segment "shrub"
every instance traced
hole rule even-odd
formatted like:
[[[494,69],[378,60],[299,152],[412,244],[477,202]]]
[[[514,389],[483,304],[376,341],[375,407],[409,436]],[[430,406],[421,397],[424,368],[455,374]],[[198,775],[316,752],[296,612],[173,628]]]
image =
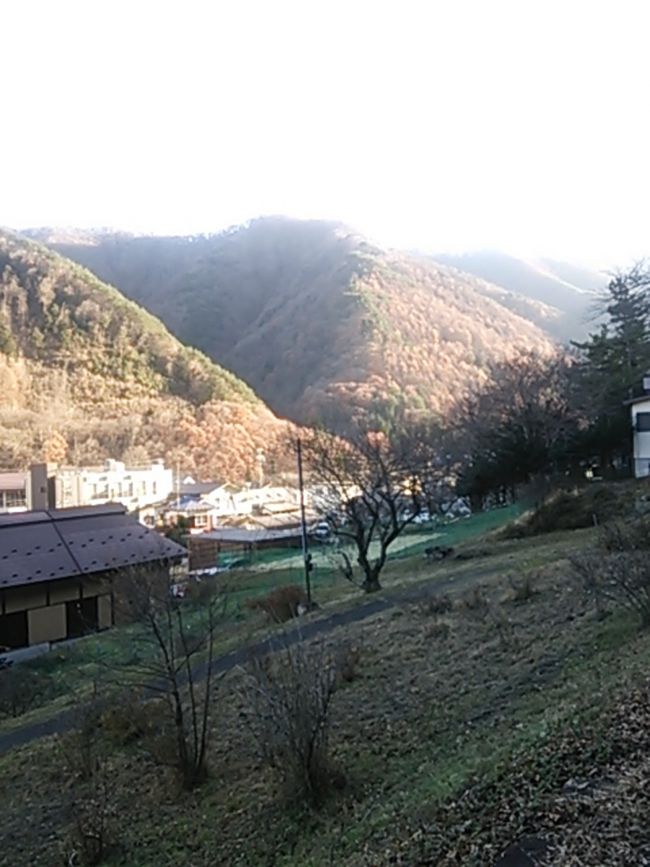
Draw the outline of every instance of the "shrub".
[[[79,797],[73,802],[74,830],[71,843],[78,857],[74,860],[70,859],[69,863],[81,864],[90,867],[102,863],[107,855],[114,839],[117,814],[115,796],[115,787],[112,774],[107,765],[103,765],[97,769],[88,785],[79,791]]]
[[[462,605],[466,615],[472,620],[488,627],[491,632],[495,632],[502,647],[511,647],[515,642],[514,626],[501,606],[495,604],[489,600],[483,588],[478,584],[462,596]]]
[[[361,648],[350,644],[345,644],[335,652],[335,660],[337,683],[349,683],[355,680],[358,676],[358,668],[361,657]]]
[[[606,605],[606,600],[609,594],[605,583],[603,571],[603,556],[599,553],[584,552],[579,555],[575,555],[569,558],[572,574],[578,581],[586,597],[594,603],[597,619],[604,619],[608,613]]]
[[[444,641],[449,637],[451,630],[449,623],[445,621],[437,621],[426,625],[424,632],[424,635],[427,640]]]
[[[476,585],[469,590],[465,592],[461,598],[461,604],[465,611],[482,618],[485,617],[489,608],[489,603],[485,594],[484,590],[480,585]]]
[[[305,591],[299,585],[286,585],[274,589],[265,596],[247,600],[246,604],[248,608],[253,610],[258,609],[264,611],[276,622],[285,622],[296,617],[308,608],[308,601]]]
[[[510,597],[513,602],[518,603],[524,603],[530,601],[537,593],[534,582],[533,576],[530,572],[525,574],[518,580],[511,575],[509,577],[509,582],[511,589]]]
[[[605,616],[604,599],[618,600],[638,615],[643,627],[650,626],[650,564],[648,530],[648,523],[645,518],[622,526],[618,524],[605,525],[600,531],[598,549],[592,553],[586,553],[571,559],[573,574],[579,578],[585,591],[594,599],[598,616]]]
[[[95,683],[92,695],[89,700],[80,703],[75,707],[74,727],[71,732],[61,737],[59,743],[62,757],[67,770],[74,777],[83,781],[90,781],[100,766],[103,752],[103,745],[101,741],[101,720],[106,708],[106,701],[101,698]]]
[[[591,527],[608,520],[625,511],[627,507],[626,500],[610,487],[595,486],[573,491],[559,491],[552,495],[531,512],[501,530],[498,535],[502,538],[514,539],[561,530],[570,530]]]
[[[275,658],[265,656],[252,658],[241,693],[244,708],[242,716],[253,736],[260,758],[280,776],[288,796],[317,806],[340,778],[333,770],[329,754],[330,710],[338,675],[336,659],[319,648],[306,646],[301,642],[291,645],[286,640]]]
[[[140,740],[154,738],[158,733],[167,710],[162,708],[160,699],[144,701],[134,692],[125,691],[115,697],[114,702],[101,715],[101,728],[106,738],[115,744],[121,746]]]
[[[608,555],[603,562],[603,576],[608,592],[618,596],[626,606],[639,615],[642,627],[650,627],[650,561],[646,552],[624,551]]]
[[[46,675],[31,670],[23,665],[11,665],[0,669],[0,717],[6,716],[17,717],[25,713],[32,708],[40,704],[47,696],[49,684],[49,679]]]
[[[428,616],[439,616],[450,613],[454,607],[451,599],[448,594],[442,595],[433,593],[427,595],[418,602],[418,609],[421,614]]]

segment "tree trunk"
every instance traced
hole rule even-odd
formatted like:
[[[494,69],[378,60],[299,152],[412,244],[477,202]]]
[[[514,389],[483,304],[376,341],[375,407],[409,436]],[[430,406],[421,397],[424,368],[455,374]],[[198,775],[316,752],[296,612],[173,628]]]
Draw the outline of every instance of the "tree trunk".
[[[367,593],[377,592],[382,589],[379,579],[379,569],[369,568],[365,570],[365,578],[361,588]]]

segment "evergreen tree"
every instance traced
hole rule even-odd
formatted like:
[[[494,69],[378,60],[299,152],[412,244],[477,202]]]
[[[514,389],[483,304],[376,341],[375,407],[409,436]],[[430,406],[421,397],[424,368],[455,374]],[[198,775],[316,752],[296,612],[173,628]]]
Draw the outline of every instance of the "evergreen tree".
[[[588,341],[575,345],[582,361],[576,369],[584,413],[589,422],[576,445],[576,449],[585,458],[598,456],[602,467],[614,464],[618,458],[628,458],[631,446],[629,412],[624,402],[640,393],[644,373],[650,368],[650,270],[641,262],[628,272],[615,275],[610,282],[601,301],[601,309],[607,319],[598,332],[591,335]]]

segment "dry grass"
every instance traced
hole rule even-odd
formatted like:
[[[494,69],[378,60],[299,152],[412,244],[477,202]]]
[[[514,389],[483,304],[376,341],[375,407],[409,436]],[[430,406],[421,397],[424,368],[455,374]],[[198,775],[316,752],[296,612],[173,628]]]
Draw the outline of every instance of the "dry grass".
[[[345,644],[362,649],[361,662],[332,696],[329,744],[332,761],[347,772],[348,784],[317,816],[287,806],[276,774],[261,763],[241,722],[240,674],[236,673],[224,684],[213,722],[210,779],[198,794],[179,794],[170,787],[168,774],[129,743],[114,749],[111,761],[120,782],[116,809],[128,808],[129,820],[121,830],[122,865],[280,865],[290,867],[435,864],[468,867],[489,864],[518,833],[518,822],[541,822],[538,800],[551,805],[568,779],[589,764],[603,774],[612,762],[607,729],[597,723],[615,690],[624,690],[650,665],[650,636],[639,634],[632,618],[618,614],[600,622],[585,604],[582,590],[568,579],[570,567],[565,557],[583,537],[578,533],[542,544],[497,543],[482,561],[455,564],[442,573],[458,582],[451,609],[428,618],[414,602],[331,632],[324,638],[323,653],[332,655]],[[45,741],[0,759],[0,781],[13,794],[5,809],[0,863],[39,867],[57,863],[51,855],[69,830],[69,820],[60,804],[69,783]],[[513,642],[502,641],[490,618],[469,616],[459,599],[472,568],[479,576],[486,607],[499,609],[512,627]],[[552,843],[567,846],[577,827],[588,827],[588,817],[569,814],[555,823]],[[524,603],[512,598],[509,569],[521,580],[533,569],[535,594]],[[586,867],[638,862],[594,860],[599,847],[593,842],[569,856]],[[419,559],[402,563],[409,573],[420,569]],[[519,806],[513,811],[512,798],[521,796]],[[430,629],[434,620],[443,626],[437,632]]]

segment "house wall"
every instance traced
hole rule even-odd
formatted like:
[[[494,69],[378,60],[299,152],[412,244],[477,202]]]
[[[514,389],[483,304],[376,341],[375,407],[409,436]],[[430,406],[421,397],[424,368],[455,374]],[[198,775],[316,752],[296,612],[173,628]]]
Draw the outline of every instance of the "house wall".
[[[14,645],[10,638],[15,635],[16,619],[23,615],[27,641],[25,646],[58,641],[69,637],[68,606],[78,600],[97,599],[97,628],[102,629],[110,627],[114,619],[111,578],[106,577],[87,579],[67,579],[5,589],[0,592],[0,648]]]
[[[635,475],[638,478],[650,476],[650,431],[638,431],[637,428],[638,417],[640,413],[650,413],[650,397],[648,400],[640,401],[632,405],[633,447],[633,451]]]

